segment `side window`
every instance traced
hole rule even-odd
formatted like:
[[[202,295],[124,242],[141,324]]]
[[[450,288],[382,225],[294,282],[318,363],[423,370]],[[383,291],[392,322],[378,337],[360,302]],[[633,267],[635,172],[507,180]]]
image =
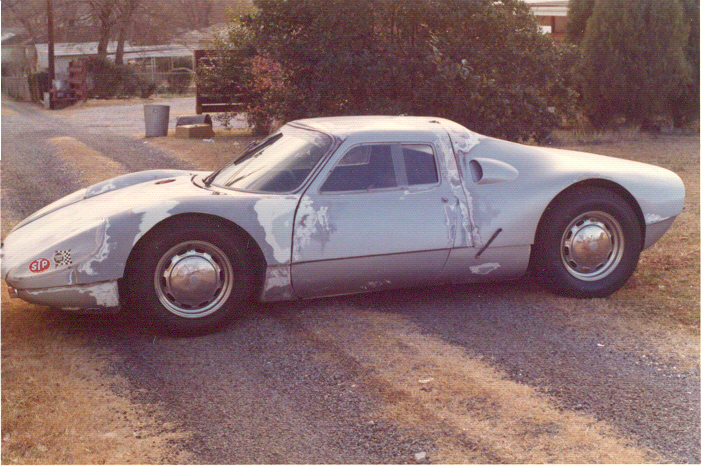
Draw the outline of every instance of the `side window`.
[[[354,191],[397,187],[398,185],[393,163],[391,145],[371,145],[357,146],[348,151],[334,168],[321,188],[321,192],[331,192]]]
[[[430,145],[413,145],[403,144],[402,150],[406,172],[408,185],[434,184],[438,182],[438,175],[433,150]]]

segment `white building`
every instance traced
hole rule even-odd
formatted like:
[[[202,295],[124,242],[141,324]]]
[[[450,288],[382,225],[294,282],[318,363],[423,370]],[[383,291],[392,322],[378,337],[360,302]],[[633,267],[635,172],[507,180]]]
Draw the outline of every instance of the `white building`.
[[[184,57],[192,60],[194,51],[189,46],[174,44],[165,45],[133,46],[127,42],[124,46],[124,63],[140,63],[146,65],[146,71],[156,72],[156,61],[162,59],[171,60]],[[54,66],[57,79],[64,79],[70,61],[97,55],[98,42],[89,42],[85,43],[54,43]],[[36,44],[37,70],[43,70],[48,69],[48,44]],[[107,53],[107,59],[114,61],[118,42],[113,41],[108,44]]]
[[[544,32],[551,34],[555,38],[560,39],[564,38],[566,23],[567,25],[568,0],[524,0],[530,7],[537,20],[539,25]]]

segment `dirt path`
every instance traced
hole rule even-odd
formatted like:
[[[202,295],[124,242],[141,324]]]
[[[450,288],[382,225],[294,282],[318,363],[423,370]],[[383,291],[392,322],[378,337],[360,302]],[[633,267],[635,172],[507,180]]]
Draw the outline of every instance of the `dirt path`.
[[[119,395],[129,406],[99,412],[111,418],[115,428],[102,433],[126,443],[156,442],[155,457],[142,457],[141,462],[245,463],[400,463],[433,462],[484,463],[699,462],[699,388],[698,347],[684,346],[699,337],[686,327],[655,326],[654,336],[644,329],[653,319],[637,311],[625,299],[580,301],[553,297],[527,280],[507,284],[399,291],[343,298],[253,306],[250,315],[217,334],[188,339],[166,338],[137,327],[126,315],[93,317],[58,314],[3,298],[3,413],[10,405],[5,380],[12,375],[14,385],[22,386],[21,358],[50,359],[48,354],[32,353],[20,335],[24,326],[50,329],[38,335],[53,343],[47,353],[65,351],[79,360],[95,355],[96,368],[89,377],[82,371],[72,372],[74,386],[81,387],[81,378],[108,382],[97,387],[84,380],[85,386],[109,396]],[[3,115],[3,229],[47,202],[103,177],[144,168],[185,167],[188,162],[170,156],[147,142],[88,126],[95,109],[75,110],[67,116],[11,104]],[[42,442],[44,452],[34,447],[32,460],[69,461]],[[12,445],[20,431],[9,432],[3,421],[3,448]],[[654,339],[684,342],[673,355]],[[125,425],[141,423],[143,428],[129,438]],[[32,405],[31,414],[41,419],[41,410]],[[86,443],[73,438],[76,451]],[[55,438],[70,437],[70,428]],[[103,171],[92,170],[96,159]]]

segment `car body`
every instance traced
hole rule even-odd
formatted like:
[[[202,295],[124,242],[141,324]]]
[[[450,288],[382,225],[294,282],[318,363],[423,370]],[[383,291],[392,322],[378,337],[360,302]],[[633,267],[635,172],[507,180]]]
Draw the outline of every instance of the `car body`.
[[[167,327],[189,333],[214,329],[245,308],[246,300],[272,301],[346,294],[425,284],[473,282],[519,278],[532,268],[564,295],[587,297],[607,296],[622,286],[635,269],[640,251],[654,244],[665,232],[684,206],[684,185],[677,175],[659,167],[604,156],[517,144],[479,135],[451,121],[438,118],[398,116],[312,118],[291,122],[216,172],[160,170],[133,173],[102,182],[58,200],[21,222],[5,239],[2,248],[2,276],[15,297],[57,309],[107,311],[136,307]]]

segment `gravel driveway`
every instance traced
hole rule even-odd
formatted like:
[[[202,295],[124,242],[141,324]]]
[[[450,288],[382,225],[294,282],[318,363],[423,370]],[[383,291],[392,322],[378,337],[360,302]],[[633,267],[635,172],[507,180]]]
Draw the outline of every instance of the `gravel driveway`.
[[[699,368],[679,369],[641,342],[623,343],[604,319],[594,318],[585,332],[554,316],[551,304],[535,284],[526,280],[508,284],[397,291],[353,297],[252,306],[250,315],[216,334],[190,339],[169,338],[141,328],[126,315],[95,317],[68,315],[61,317],[67,331],[85,336],[96,349],[117,354],[111,369],[131,382],[131,389],[122,395],[160,408],[161,421],[175,424],[192,435],[176,447],[192,452],[194,463],[401,463],[432,462],[619,462],[640,452],[640,461],[700,463]],[[17,114],[3,117],[3,223],[15,221],[53,200],[82,186],[84,180],[74,166],[57,159],[47,140],[68,135],[128,170],[188,166],[143,142],[143,107],[141,103],[116,106],[75,108],[53,113],[22,104],[4,103]],[[178,115],[194,114],[194,98],[159,101],[171,106],[171,129]],[[521,400],[522,405],[523,415],[509,403]],[[608,448],[611,456],[595,456]],[[478,371],[495,374],[478,378]]]
[[[88,101],[88,105],[80,105],[59,111],[62,117],[67,117],[75,121],[80,126],[94,130],[129,136],[143,137],[145,133],[144,104],[152,104],[165,105],[169,107],[169,129],[174,129],[179,116],[185,116],[196,115],[195,97],[183,97],[181,98],[170,98],[142,99],[137,101],[129,100],[120,105],[118,101],[105,101],[103,105],[96,104],[92,101]],[[232,121],[232,128],[246,128],[245,119],[237,118]],[[213,117],[213,128],[220,128],[224,126]]]

